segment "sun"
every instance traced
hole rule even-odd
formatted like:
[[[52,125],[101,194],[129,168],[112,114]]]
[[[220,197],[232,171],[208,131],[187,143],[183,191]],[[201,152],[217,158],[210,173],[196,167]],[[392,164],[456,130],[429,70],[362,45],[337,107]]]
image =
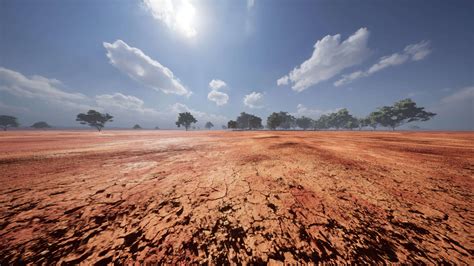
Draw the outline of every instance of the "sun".
[[[179,30],[188,37],[194,37],[197,33],[195,29],[193,24],[195,23],[196,10],[194,6],[188,2],[187,1],[183,1],[181,5],[178,8],[176,15],[176,25]]]

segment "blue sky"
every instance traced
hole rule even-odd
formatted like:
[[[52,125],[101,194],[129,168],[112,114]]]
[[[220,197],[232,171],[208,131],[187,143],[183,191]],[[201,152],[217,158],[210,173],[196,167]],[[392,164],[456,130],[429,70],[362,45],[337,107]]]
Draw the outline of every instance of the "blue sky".
[[[187,1],[183,0],[139,1],[63,1],[4,0],[0,2],[0,114],[16,115],[24,126],[42,119],[57,126],[76,126],[75,115],[91,108],[110,113],[117,118],[110,126],[130,127],[137,123],[145,127],[173,128],[178,112],[189,110],[195,115],[201,126],[208,121],[220,126],[244,111],[266,118],[272,111],[287,111],[297,116],[305,115],[316,118],[323,114],[346,106],[355,116],[364,116],[378,107],[409,97],[429,110],[439,114],[436,118],[419,126],[432,129],[474,129],[474,2],[470,1],[241,1]]]

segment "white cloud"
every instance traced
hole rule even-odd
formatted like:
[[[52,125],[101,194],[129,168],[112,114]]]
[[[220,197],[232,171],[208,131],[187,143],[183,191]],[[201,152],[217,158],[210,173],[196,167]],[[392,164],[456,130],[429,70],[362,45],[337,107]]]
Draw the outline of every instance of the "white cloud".
[[[197,35],[197,31],[195,27],[196,8],[187,0],[144,0],[143,2],[146,8],[150,11],[154,18],[161,21],[169,28],[176,31],[180,32],[189,38],[193,37]]]
[[[106,110],[119,110],[134,111],[143,114],[157,115],[160,113],[153,109],[144,107],[144,101],[134,96],[129,95],[125,95],[121,93],[116,93],[112,94],[107,94],[99,95],[95,96],[96,104]]]
[[[28,77],[18,72],[6,68],[0,67],[0,89],[16,96],[37,99],[37,98],[60,101],[65,100],[82,100],[86,98],[85,95],[78,93],[69,93],[57,87],[61,86],[61,82],[55,79],[49,79],[41,76],[35,75]]]
[[[0,90],[21,98],[28,98],[36,101],[38,100],[42,100],[49,103],[54,103],[55,105],[75,109],[74,110],[91,108],[91,106],[85,103],[90,100],[85,94],[68,92],[60,88],[62,84],[58,79],[49,79],[45,77],[37,75],[33,75],[29,77],[26,76],[21,73],[6,68],[0,67]]]
[[[289,81],[289,77],[286,75],[277,80],[277,84],[278,86],[283,85],[288,85]]]
[[[189,96],[192,93],[182,85],[179,79],[175,77],[172,71],[143,53],[140,49],[128,46],[126,43],[121,40],[117,40],[113,44],[105,42],[103,44],[107,51],[107,56],[109,59],[111,64],[131,78],[150,88],[161,91],[167,94],[171,93],[173,94]]]
[[[420,43],[408,45],[404,50],[407,54],[411,55],[411,59],[414,61],[418,61],[423,59],[431,53],[430,41],[421,41]]]
[[[228,94],[225,93],[217,90],[224,88],[228,85],[223,81],[221,80],[216,79],[218,80],[213,79],[209,84],[210,89],[211,87],[211,92],[209,92],[208,97],[209,100],[214,102],[219,106],[225,105],[228,102],[229,98]]]
[[[249,94],[244,96],[244,100],[243,101],[245,105],[251,108],[261,108],[263,107],[262,103],[263,99],[263,94],[258,92],[253,92]]]
[[[209,91],[208,98],[209,100],[214,102],[219,106],[225,105],[228,101],[229,100],[229,96],[225,93],[219,91],[213,90],[210,93]]]
[[[416,44],[412,44],[405,47],[404,51],[401,53],[395,53],[391,55],[381,57],[378,62],[373,65],[366,71],[357,71],[347,75],[343,75],[342,78],[334,82],[334,86],[341,86],[350,83],[355,80],[360,78],[367,77],[373,74],[386,68],[395,66],[403,64],[410,61],[417,61],[421,60],[431,53],[430,42],[428,41],[423,41]]]
[[[219,89],[227,86],[227,85],[224,81],[220,80],[216,80],[214,79],[209,83],[209,87],[214,90],[219,90]]]
[[[293,90],[300,92],[315,84],[329,79],[340,73],[344,69],[361,63],[366,59],[370,52],[367,46],[369,35],[369,31],[365,28],[361,28],[341,43],[341,34],[332,35],[328,35],[316,42],[312,56],[301,64],[300,66],[293,69],[289,74],[284,76],[277,81],[278,86],[287,84],[291,81]]]
[[[315,109],[309,108],[302,104],[298,104],[297,107],[297,111],[291,115],[298,117],[304,116],[309,117],[315,119],[319,118],[321,115],[330,113],[335,112],[336,112],[342,108],[331,109],[327,110]]]

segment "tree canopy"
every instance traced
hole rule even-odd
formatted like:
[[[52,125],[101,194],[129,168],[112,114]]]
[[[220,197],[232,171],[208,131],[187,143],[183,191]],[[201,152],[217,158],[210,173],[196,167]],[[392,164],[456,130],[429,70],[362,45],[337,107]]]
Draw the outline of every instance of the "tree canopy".
[[[30,127],[38,129],[51,128],[51,127],[47,122],[42,121],[34,123],[34,124]]]
[[[248,114],[244,112],[242,112],[239,117],[236,118],[237,128],[242,129],[258,129],[263,128],[262,124],[262,120],[261,118],[251,114]]]
[[[232,129],[238,128],[236,127],[238,126],[236,121],[232,120],[230,120],[229,122],[228,120],[227,127],[227,128]]]
[[[178,115],[178,119],[176,123],[177,127],[184,126],[186,131],[190,128],[191,124],[198,122],[190,112],[185,112],[183,113],[179,113]]]
[[[214,127],[213,123],[209,121],[205,124],[205,128],[209,130],[213,127]]]
[[[314,122],[312,119],[304,116],[301,117],[296,119],[296,125],[300,128],[304,130],[305,130],[311,127]]]
[[[133,127],[133,129],[142,129],[142,128],[139,124],[135,124]]]
[[[81,124],[86,125],[86,124],[90,126],[91,127],[95,127],[100,132],[107,122],[113,122],[113,116],[107,113],[103,114],[94,110],[89,110],[86,114],[82,113],[78,114],[76,118],[76,122],[77,121]]]
[[[8,127],[18,127],[19,125],[18,121],[17,123],[17,118],[13,116],[4,115],[0,115],[0,126],[3,127],[4,131],[6,131]]]

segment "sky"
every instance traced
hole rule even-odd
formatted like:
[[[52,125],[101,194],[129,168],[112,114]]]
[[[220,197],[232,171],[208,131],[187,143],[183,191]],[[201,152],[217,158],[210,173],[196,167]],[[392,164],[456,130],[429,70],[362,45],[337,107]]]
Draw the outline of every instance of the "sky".
[[[55,126],[66,127],[81,126],[74,120],[77,114],[92,109],[112,114],[115,118],[110,127],[131,128],[135,123],[147,128],[174,128],[178,112],[189,111],[195,116],[201,128],[208,120],[219,128],[243,111],[265,118],[275,111],[285,111],[297,116],[316,117],[346,107],[354,116],[363,117],[380,107],[408,97],[438,116],[430,121],[414,125],[433,130],[474,130],[474,1],[400,0],[307,1],[299,0],[246,0],[210,1],[176,0],[81,1],[65,0],[1,0],[0,5],[0,114],[17,116],[21,125],[28,126],[37,121],[45,121]]]

